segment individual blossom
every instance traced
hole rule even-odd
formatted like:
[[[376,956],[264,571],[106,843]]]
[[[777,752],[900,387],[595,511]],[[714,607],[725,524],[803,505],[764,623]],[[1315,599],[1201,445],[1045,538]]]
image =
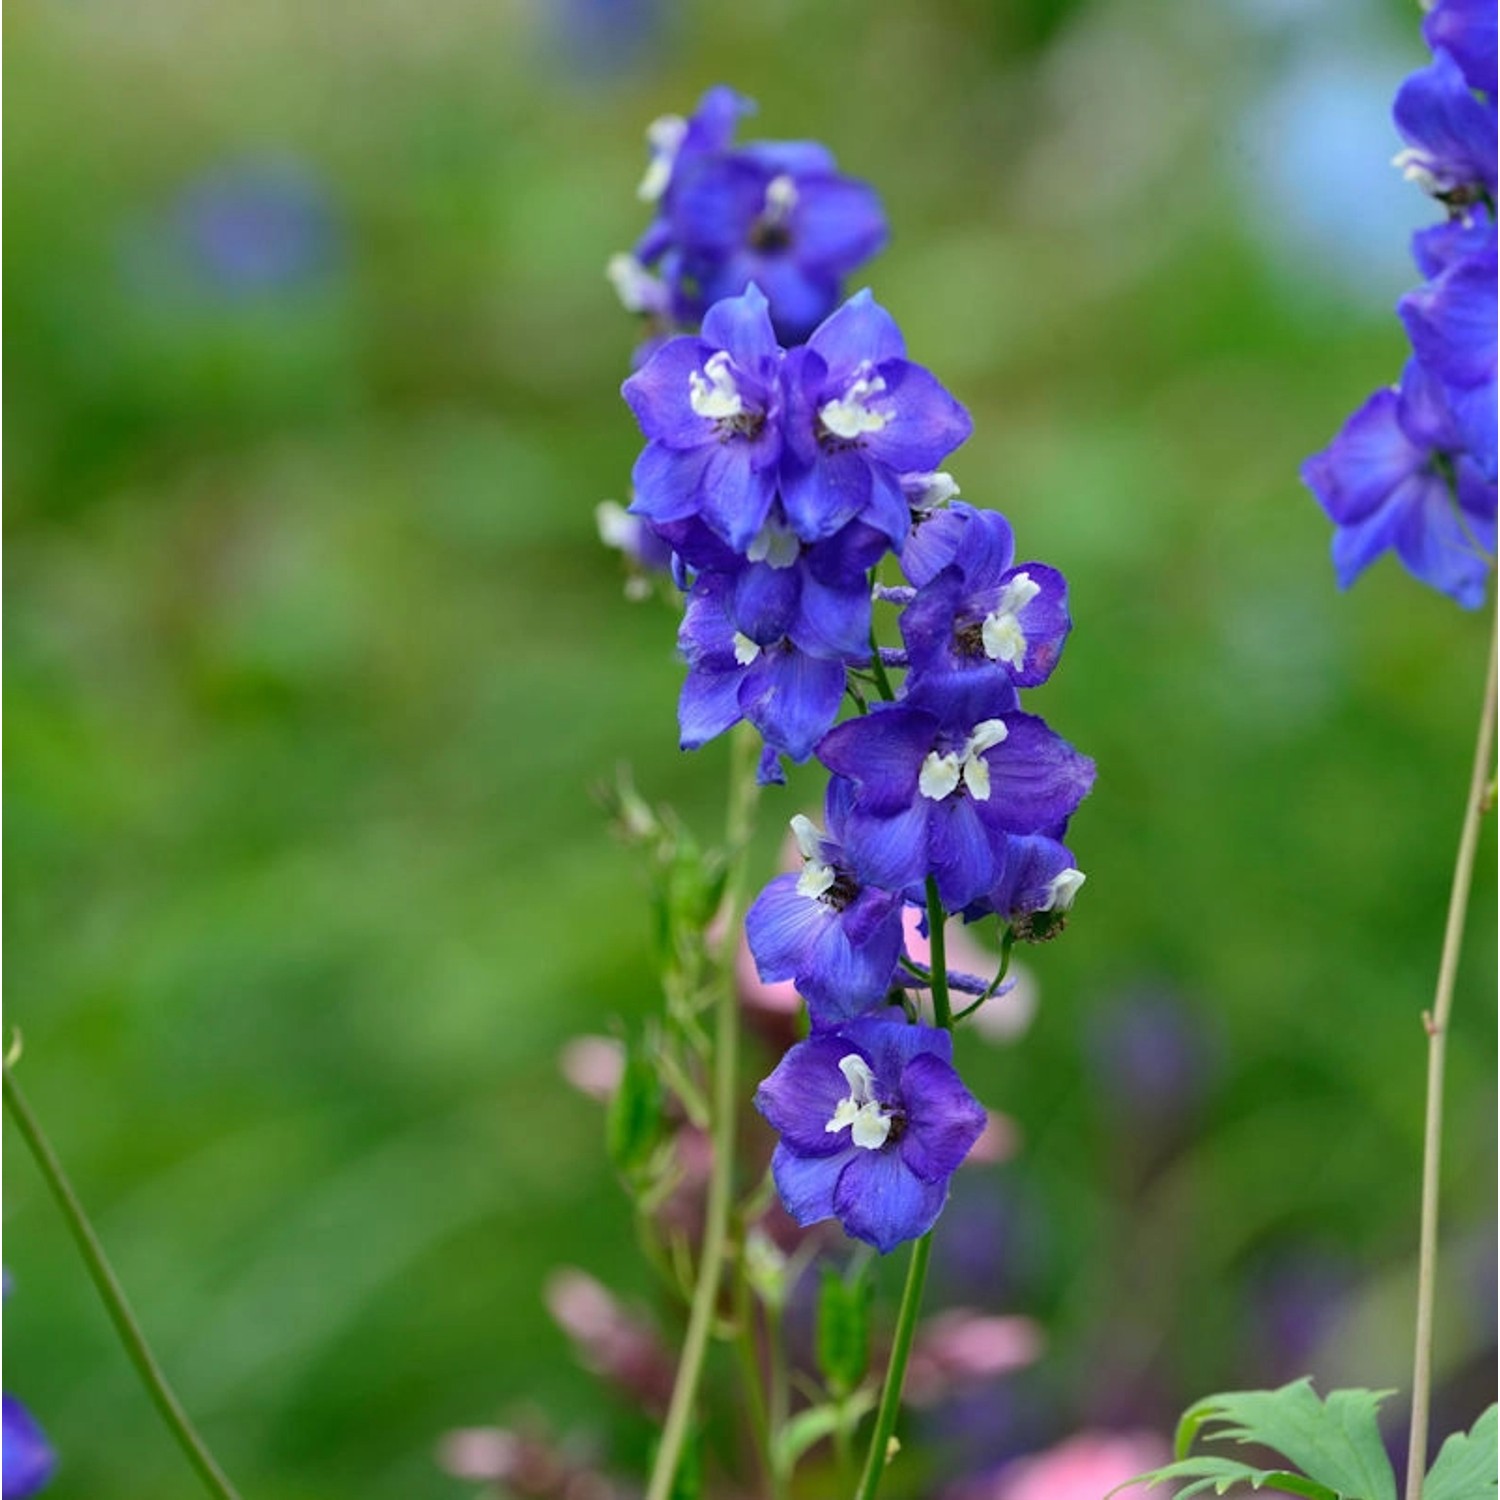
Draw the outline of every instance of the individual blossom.
[[[902,476],[930,473],[969,436],[972,426],[968,413],[926,369],[907,360],[904,340],[893,318],[865,289],[854,296],[819,326],[804,345],[788,355],[784,371],[786,437],[781,473],[782,499],[791,527],[806,541],[828,536],[860,517],[899,546],[910,529],[911,509]]]
[[[861,879],[922,901],[924,880],[931,874],[945,908],[957,911],[984,897],[995,886],[1002,869],[1007,835],[1059,834],[1093,784],[1094,764],[1051,730],[1040,717],[1014,711],[1014,690],[991,679],[949,677],[925,679],[900,702],[878,705],[869,715],[838,725],[818,743],[819,760],[855,786],[845,825],[845,846]]]
[[[1462,207],[1487,196],[1492,199],[1496,189],[1496,106],[1475,96],[1452,55],[1440,50],[1430,66],[1409,76],[1397,94],[1393,111],[1395,123],[1408,146],[1394,160],[1408,178],[1453,207]]]
[[[1394,550],[1410,573],[1471,609],[1482,603],[1496,536],[1496,490],[1466,451],[1440,383],[1416,360],[1406,366],[1400,387],[1379,391],[1352,415],[1329,448],[1305,461],[1301,476],[1335,524],[1333,559],[1340,586],[1346,587],[1384,551]]]
[[[694,323],[716,300],[740,295],[753,282],[766,293],[777,332],[788,344],[804,338],[839,302],[844,277],[883,246],[888,229],[877,194],[866,184],[839,173],[832,155],[817,143],[761,141],[734,147],[733,137],[739,118],[755,106],[723,86],[708,90],[691,118],[665,117],[649,127],[651,161],[640,194],[657,205],[657,215],[636,246],[632,259],[640,268],[655,267],[669,293],[674,317],[681,324]]]
[[[773,757],[779,751],[800,762],[809,758],[819,738],[836,720],[845,689],[845,663],[840,657],[811,653],[790,636],[759,643],[737,628],[733,614],[734,588],[731,574],[703,574],[692,586],[677,640],[688,667],[679,702],[680,743],[683,749],[697,749],[741,720],[748,719],[762,735]],[[774,766],[762,763],[762,780],[774,774]]]
[[[1423,21],[1423,35],[1432,51],[1445,50],[1455,58],[1469,86],[1492,96],[1496,93],[1497,71],[1497,12],[1492,0],[1438,0]]]
[[[913,673],[985,670],[999,673],[1018,688],[1029,688],[1046,681],[1055,666],[1070,627],[1066,581],[1058,571],[1038,563],[1015,565],[1012,532],[1003,515],[976,511],[963,529],[964,544],[953,560],[923,584],[901,615],[901,629]]]
[[[807,1003],[815,1028],[843,1022],[886,1001],[903,945],[902,897],[861,883],[847,863],[839,837],[845,809],[839,783],[832,783],[827,801],[827,834],[802,815],[793,816],[790,824],[803,861],[801,872],[777,875],[751,905],[746,917],[746,936],[762,982],[792,980]]]
[[[995,882],[982,898],[966,907],[963,914],[970,922],[990,914],[996,914],[1023,941],[1044,941],[1058,934],[1086,877],[1077,867],[1073,854],[1059,841],[1041,834],[1007,836],[998,856]]]
[[[943,1208],[951,1177],[984,1129],[986,1115],[951,1067],[952,1037],[947,1031],[878,1019],[861,1019],[815,1034],[792,1048],[756,1092],[755,1105],[780,1135],[771,1167],[784,1206],[801,1226],[836,1216],[847,1233],[885,1252],[930,1230]]]
[[[701,337],[673,338],[661,346],[621,389],[649,442],[633,469],[635,496],[629,511],[657,524],[699,517],[737,553],[743,554],[765,524],[776,496],[781,446],[779,367],[783,358],[770,323],[765,297],[753,286],[741,296],[717,303],[705,317]]]

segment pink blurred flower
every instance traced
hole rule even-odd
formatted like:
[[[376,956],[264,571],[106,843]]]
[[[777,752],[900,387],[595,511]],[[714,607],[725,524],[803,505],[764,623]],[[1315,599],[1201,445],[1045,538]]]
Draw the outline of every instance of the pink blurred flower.
[[[624,1047],[615,1039],[585,1034],[566,1043],[559,1056],[559,1066],[565,1080],[581,1093],[604,1102],[611,1099],[618,1087],[624,1068]]]
[[[1040,1356],[1044,1337],[1038,1325],[1027,1317],[990,1315],[971,1309],[957,1307],[922,1322],[917,1329],[905,1389],[906,1400],[917,1406],[931,1406],[969,1385],[980,1383],[1028,1366]]]
[[[496,1427],[478,1427],[452,1430],[438,1442],[438,1465],[455,1478],[469,1482],[503,1486],[506,1493],[534,1500],[611,1500],[617,1492],[604,1476],[573,1460],[539,1432],[522,1432]]]
[[[1170,1447],[1158,1436],[1148,1432],[1084,1431],[1043,1452],[1014,1461],[1003,1468],[991,1486],[981,1492],[985,1500],[1101,1500],[1111,1489],[1142,1473],[1171,1461]],[[1155,1486],[1148,1489],[1135,1488],[1127,1492],[1128,1500],[1168,1500],[1170,1490]]]
[[[675,1376],[675,1362],[654,1331],[644,1320],[628,1311],[607,1287],[580,1269],[564,1268],[552,1273],[543,1294],[551,1315],[573,1343],[583,1364],[627,1393],[654,1415],[664,1414]]]

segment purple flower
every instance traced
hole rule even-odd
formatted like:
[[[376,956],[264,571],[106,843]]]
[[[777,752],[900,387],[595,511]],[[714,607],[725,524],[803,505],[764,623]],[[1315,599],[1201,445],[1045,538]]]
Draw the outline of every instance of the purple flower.
[[[949,1180],[982,1132],[986,1115],[951,1067],[952,1037],[946,1031],[866,1018],[811,1037],[791,1048],[756,1093],[755,1105],[780,1135],[771,1168],[787,1212],[802,1226],[837,1216],[847,1233],[886,1252],[929,1231],[947,1198]]]
[[[3,1474],[3,1500],[22,1500],[37,1493],[48,1483],[55,1469],[55,1457],[40,1427],[25,1406],[13,1396],[6,1394],[0,1400],[0,1414],[4,1414],[0,1434],[3,1438],[3,1451],[0,1455],[0,1470]]]
[[[1427,284],[1403,297],[1397,306],[1419,362],[1444,388],[1445,403],[1453,419],[1453,450],[1467,451],[1490,481],[1496,477],[1497,311],[1496,288],[1497,263],[1495,229],[1493,223],[1454,232],[1444,241],[1424,240],[1421,250],[1446,262]]]
[[[658,214],[634,250],[637,265],[658,267],[678,323],[695,323],[712,304],[757,284],[769,297],[772,321],[785,342],[801,341],[838,304],[843,277],[883,246],[888,230],[877,194],[867,185],[838,173],[831,153],[811,142],[757,142],[733,149],[732,139],[739,118],[754,105],[725,87],[709,89],[688,121],[672,115],[654,123],[647,132],[653,155],[640,195],[658,204]]]
[[[904,341],[893,318],[864,289],[820,325],[805,345],[789,355],[782,377],[786,391],[786,439],[781,478],[783,503],[790,523],[799,536],[810,542],[832,534],[853,519],[861,518],[900,545],[909,531],[911,510],[901,477],[932,470],[970,435],[972,424],[966,411],[925,369],[906,360]]]
[[[1066,581],[1056,570],[1034,562],[1015,566],[1011,528],[998,512],[977,512],[966,506],[949,511],[962,525],[949,521],[943,531],[961,533],[963,541],[953,560],[923,584],[900,618],[912,672],[986,670],[1002,674],[1017,687],[1034,687],[1047,679],[1057,661],[1070,626]],[[924,562],[933,558],[930,544],[924,548]]]
[[[734,617],[734,577],[710,572],[693,583],[677,642],[689,666],[678,707],[682,749],[696,749],[744,718],[753,723],[771,748],[801,762],[809,758],[818,739],[836,721],[845,688],[845,666],[842,657],[811,653],[790,636],[759,642],[737,629]],[[774,774],[774,760],[762,768],[762,780]]]
[[[892,982],[903,945],[902,897],[861,883],[848,864],[840,840],[848,783],[830,784],[826,813],[829,829],[826,835],[801,814],[790,820],[804,863],[801,872],[774,877],[753,903],[746,916],[746,936],[762,982],[792,981],[806,1001],[815,1028],[836,1025],[884,1002]]]
[[[854,782],[855,791],[845,826],[844,845],[860,878],[887,889],[905,891],[918,901],[927,875],[934,876],[943,904],[952,912],[979,900],[995,887],[1003,867],[1007,834],[1058,836],[1093,783],[1094,765],[1035,716],[1014,711],[1014,691],[996,679],[967,677],[930,678],[914,687],[906,699],[835,727],[818,744],[817,755],[833,772]]]
[[[1392,547],[1412,574],[1470,609],[1482,603],[1496,535],[1496,490],[1467,455],[1439,383],[1416,361],[1410,361],[1399,389],[1380,390],[1352,415],[1329,448],[1305,461],[1301,476],[1335,524],[1333,559],[1340,586],[1347,587],[1379,555]]]
[[[984,897],[965,908],[964,915],[970,922],[992,913],[1016,929],[1017,936],[1037,942],[1056,935],[1086,878],[1077,867],[1073,854],[1058,840],[1039,834],[1030,836],[1010,835],[1002,841],[994,883]]]
[[[1446,50],[1456,59],[1469,86],[1493,96],[1497,85],[1497,14],[1493,0],[1439,0],[1423,21],[1423,35],[1432,51]]]
[[[1431,194],[1459,207],[1486,195],[1494,197],[1496,185],[1496,109],[1493,100],[1481,101],[1471,90],[1454,58],[1446,51],[1438,51],[1431,66],[1412,74],[1397,93],[1393,109],[1394,120],[1407,146],[1394,160],[1407,176]]]
[[[779,367],[782,359],[761,293],[752,286],[743,296],[716,303],[704,320],[702,336],[668,340],[621,389],[649,442],[635,465],[632,512],[660,525],[698,516],[737,553],[744,553],[767,520],[775,495],[781,446]]]

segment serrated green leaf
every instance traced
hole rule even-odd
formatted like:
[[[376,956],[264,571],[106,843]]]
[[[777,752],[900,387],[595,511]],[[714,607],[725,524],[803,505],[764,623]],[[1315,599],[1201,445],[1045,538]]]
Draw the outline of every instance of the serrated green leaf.
[[[1444,1443],[1424,1482],[1422,1500],[1493,1500],[1497,1493],[1497,1408],[1492,1404],[1475,1422],[1469,1433],[1453,1433]]]
[[[1304,1500],[1350,1500],[1339,1493],[1300,1475],[1283,1471],[1261,1470],[1235,1460],[1208,1455],[1184,1459],[1131,1480],[1109,1492],[1111,1496],[1136,1485],[1172,1485],[1180,1481],[1189,1481],[1173,1492],[1173,1500],[1190,1500],[1194,1496],[1210,1493],[1223,1496],[1236,1486],[1300,1497]]]
[[[808,1408],[789,1421],[774,1438],[772,1449],[773,1463],[778,1473],[788,1475],[803,1455],[818,1442],[833,1435],[842,1422],[854,1427],[874,1406],[874,1396],[864,1391],[844,1402],[841,1408],[838,1404],[823,1404]]]
[[[1306,1377],[1275,1390],[1221,1393],[1194,1404],[1178,1427],[1179,1456],[1184,1438],[1190,1444],[1197,1435],[1209,1441],[1232,1440],[1263,1445],[1279,1453],[1340,1500],[1396,1500],[1396,1481],[1379,1432],[1377,1413],[1380,1402],[1391,1393],[1360,1390],[1335,1391],[1321,1401]],[[1215,1431],[1202,1431],[1213,1424]]]
[[[824,1267],[821,1281],[817,1319],[817,1355],[819,1367],[830,1390],[836,1395],[846,1395],[856,1388],[865,1375],[869,1356],[869,1328],[872,1288],[864,1263],[848,1279],[834,1267]]]
[[[642,1044],[630,1044],[627,1048],[620,1082],[610,1102],[606,1120],[606,1145],[611,1162],[622,1175],[631,1176],[648,1162],[661,1135],[663,1106],[661,1081],[649,1051]]]

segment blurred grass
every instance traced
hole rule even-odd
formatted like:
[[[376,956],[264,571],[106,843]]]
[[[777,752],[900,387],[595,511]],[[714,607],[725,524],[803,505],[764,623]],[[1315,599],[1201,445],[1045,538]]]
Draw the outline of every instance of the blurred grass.
[[[1235,167],[1235,111],[1273,76],[1279,50],[1228,11],[1164,12],[1148,5],[798,4],[670,9],[633,72],[568,65],[555,11],[510,5],[61,8],[26,0],[6,12],[11,232],[6,242],[9,1020],[27,1035],[26,1079],[171,1371],[248,1496],[458,1495],[429,1457],[441,1430],[533,1407],[640,1452],[640,1426],[572,1364],[538,1299],[549,1266],[574,1260],[643,1295],[626,1209],[603,1165],[596,1112],[555,1080],[560,1043],[651,1005],[641,885],[587,793],[620,760],[706,832],[715,822],[723,755],[676,752],[671,620],[626,603],[591,528],[594,501],[622,493],[637,440],[616,394],[631,339],[599,269],[639,228],[640,128],[720,77],[760,99],[765,134],[820,136],[886,196],[896,237],[869,277],[926,362],[974,409],[977,436],[952,464],[970,498],[1010,514],[1023,550],[1069,572],[1078,627],[1040,708],[1100,763],[1100,785],[1073,829],[1089,882],[1067,940],[1032,955],[1044,999],[1033,1033],[1003,1054],[970,1045],[965,1071],[1026,1133],[1018,1179],[1048,1251],[1020,1295],[1048,1323],[1055,1421],[1099,1419],[1143,1380],[1164,1417],[1203,1389],[1246,1381],[1246,1275],[1269,1250],[1311,1242],[1398,1281],[1413,1245],[1424,1048],[1415,1016],[1428,1001],[1479,691],[1484,627],[1384,563],[1345,598],[1331,584],[1325,526],[1295,468],[1403,357],[1389,296],[1351,296],[1334,263],[1293,276],[1264,249]],[[8,1385],[38,1411],[65,1457],[55,1494],[162,1498],[192,1492],[109,1335],[32,1170],[13,1143],[7,1174]],[[1085,1055],[1085,1026],[1143,977],[1186,994],[1224,1045],[1192,1138],[1144,1175]],[[330,264],[284,286],[229,290],[195,272],[175,207],[187,185],[266,157],[298,159],[324,186],[334,233]],[[1447,1221],[1456,1239],[1493,1221],[1495,859],[1487,833],[1451,1052]],[[1400,1302],[1361,1333],[1370,1363],[1337,1378],[1404,1385],[1407,1334]],[[766,807],[762,858],[816,780],[805,772]],[[1416,52],[1415,27],[1346,7],[1347,26]],[[1132,87],[1129,61],[1150,63],[1163,88]]]

